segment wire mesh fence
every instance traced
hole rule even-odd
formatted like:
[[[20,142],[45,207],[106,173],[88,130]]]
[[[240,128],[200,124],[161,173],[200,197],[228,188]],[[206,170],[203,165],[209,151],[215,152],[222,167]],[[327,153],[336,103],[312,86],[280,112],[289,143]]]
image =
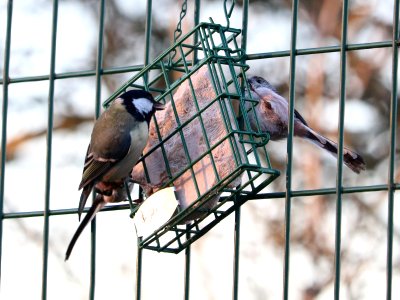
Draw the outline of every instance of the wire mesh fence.
[[[213,73],[215,83],[223,81],[235,87],[237,93],[231,94],[226,90],[216,92],[217,96],[213,101],[225,109],[227,95],[233,98],[241,98],[239,80],[247,75],[248,63],[255,61],[264,61],[288,56],[290,62],[289,81],[289,123],[287,145],[287,162],[285,190],[278,192],[263,192],[263,188],[279,174],[269,164],[264,167],[241,161],[239,156],[238,168],[247,172],[247,181],[243,188],[234,190],[225,183],[226,178],[218,178],[218,184],[229,196],[222,197],[220,203],[213,212],[215,219],[210,223],[218,224],[221,218],[234,211],[234,228],[232,298],[239,299],[239,277],[241,230],[241,206],[245,201],[256,200],[268,201],[278,198],[285,198],[285,213],[281,217],[285,219],[282,298],[290,299],[290,267],[292,216],[297,212],[292,209],[293,198],[321,195],[334,195],[336,200],[333,299],[344,299],[341,295],[342,215],[343,200],[346,195],[380,191],[387,191],[386,286],[385,297],[392,300],[393,280],[393,254],[395,192],[400,186],[396,179],[396,139],[398,114],[397,101],[399,26],[399,2],[394,0],[392,40],[366,43],[348,43],[348,22],[350,1],[344,0],[342,5],[341,38],[340,45],[298,49],[298,25],[299,1],[293,0],[292,4],[290,49],[281,51],[258,53],[246,53],[249,13],[249,1],[242,1],[242,24],[240,29],[229,28],[229,19],[236,1],[223,1],[227,26],[225,31],[220,31],[223,26],[212,22],[208,24],[199,22],[200,0],[194,1],[194,29],[180,39],[178,28],[173,46],[152,62],[150,55],[153,4],[151,0],[146,1],[147,9],[143,65],[117,68],[104,68],[104,32],[106,9],[106,0],[98,1],[99,18],[96,63],[95,70],[79,72],[56,73],[57,44],[59,1],[54,0],[52,4],[52,26],[49,75],[39,76],[25,76],[10,78],[9,66],[12,55],[11,51],[13,16],[13,0],[8,0],[4,42],[4,62],[1,83],[3,91],[0,179],[0,263],[2,263],[2,250],[8,247],[3,241],[4,228],[8,220],[38,217],[43,219],[43,239],[41,291],[42,300],[47,298],[49,281],[48,268],[51,222],[52,217],[78,213],[76,208],[50,209],[52,199],[51,182],[53,148],[54,108],[55,102],[54,89],[57,81],[71,78],[94,77],[96,87],[95,104],[96,117],[101,111],[101,84],[103,76],[129,72],[139,72],[112,95],[109,101],[115,98],[119,92],[129,87],[138,87],[153,91],[159,99],[169,98],[173,102],[173,93],[185,79],[189,80],[196,70],[191,68],[206,65]],[[344,120],[346,99],[348,54],[354,51],[379,48],[391,48],[392,58],[390,117],[390,139],[388,179],[386,184],[364,185],[346,187],[343,183]],[[293,182],[293,146],[296,88],[296,62],[299,56],[310,56],[325,53],[340,53],[340,82],[338,132],[338,155],[335,187],[306,190],[295,190]],[[38,81],[48,81],[47,139],[43,210],[12,212],[4,212],[6,168],[9,88],[13,85]],[[138,241],[138,250],[136,260],[136,280],[135,289],[136,299],[142,299],[142,272],[146,267],[146,262],[142,260],[144,251],[153,250],[175,252],[185,251],[183,299],[191,299],[191,242],[196,240],[208,231],[198,230],[200,222],[196,221],[189,225],[179,225],[179,221],[153,235],[152,239]],[[96,260],[96,221],[91,224],[91,241],[89,299],[95,299],[97,268],[102,263]],[[232,81],[226,80],[218,71],[222,64],[227,64],[231,69]],[[161,246],[160,237],[169,228],[177,237]],[[239,125],[223,138],[228,140],[234,135],[250,137],[253,133],[238,130]],[[174,51],[179,53],[174,66],[163,60]],[[266,173],[270,175],[258,188],[252,182],[260,175]],[[102,211],[128,210],[130,205],[122,204],[106,208]],[[222,33],[219,39],[225,48],[205,43],[215,44],[211,37]],[[181,81],[169,82],[171,71],[178,72]],[[227,49],[234,58],[228,60],[219,53]],[[254,155],[267,155],[268,146],[262,145],[264,150],[260,153],[253,149]],[[232,144],[233,152],[248,151]],[[209,146],[204,156],[211,156],[213,148]],[[186,15],[185,1],[179,21]],[[188,171],[197,163],[189,160]],[[177,248],[168,248],[172,242],[177,242]],[[230,205],[224,212],[220,209],[223,205]],[[208,195],[198,194],[199,201]],[[170,175],[170,183],[178,178]],[[254,148],[259,145],[248,143]],[[196,117],[202,113],[201,108]],[[160,140],[161,149],[164,142]]]

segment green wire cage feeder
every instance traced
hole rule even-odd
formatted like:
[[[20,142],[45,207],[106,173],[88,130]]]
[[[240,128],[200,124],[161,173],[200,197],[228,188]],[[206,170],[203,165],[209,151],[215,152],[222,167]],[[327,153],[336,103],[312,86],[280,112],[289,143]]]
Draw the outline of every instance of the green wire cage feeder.
[[[132,88],[144,89],[152,93],[156,100],[166,103],[167,109],[156,114],[150,125],[150,135],[148,144],[141,159],[132,172],[133,180],[139,183],[147,195],[165,187],[174,186],[179,204],[179,210],[162,226],[141,240],[139,247],[158,251],[177,253],[199,238],[246,201],[263,189],[279,175],[278,171],[271,168],[265,146],[269,138],[267,133],[263,133],[250,123],[249,114],[254,113],[253,108],[256,104],[246,88],[246,72],[249,68],[243,61],[245,53],[238,45],[241,30],[212,23],[200,23],[188,33],[180,38],[168,49],[150,64],[146,66],[128,81],[105,102],[105,107],[122,92]]]

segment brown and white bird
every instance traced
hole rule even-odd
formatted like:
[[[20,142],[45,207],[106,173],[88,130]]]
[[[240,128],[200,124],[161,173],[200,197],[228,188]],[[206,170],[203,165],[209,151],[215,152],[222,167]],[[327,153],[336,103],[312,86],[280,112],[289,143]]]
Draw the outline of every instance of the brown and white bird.
[[[81,182],[78,188],[82,190],[79,204],[78,213],[80,217],[88,197],[93,189],[97,194],[93,203],[87,214],[80,224],[71,241],[67,250],[65,259],[68,259],[77,240],[84,228],[94,217],[97,212],[107,203],[117,202],[126,199],[126,192],[124,188],[124,183],[128,178],[133,167],[139,159],[147,142],[149,133],[149,123],[156,110],[164,109],[164,105],[155,101],[149,92],[142,90],[130,90],[120,95],[111,105],[108,109],[104,111],[95,123],[91,136],[91,140],[87,152]]]
[[[255,110],[261,131],[268,132],[271,140],[275,141],[287,138],[288,134],[288,112],[289,108],[288,101],[277,93],[274,87],[268,81],[261,77],[257,76],[248,78],[248,82],[252,95],[253,99],[260,101]],[[314,144],[327,151],[337,158],[338,147],[337,143],[325,137],[311,129],[299,112],[294,110],[294,136],[306,139]],[[366,168],[364,159],[356,152],[344,147],[343,152],[343,158],[344,164],[357,174]],[[257,125],[254,113],[249,114],[251,125],[255,131]]]

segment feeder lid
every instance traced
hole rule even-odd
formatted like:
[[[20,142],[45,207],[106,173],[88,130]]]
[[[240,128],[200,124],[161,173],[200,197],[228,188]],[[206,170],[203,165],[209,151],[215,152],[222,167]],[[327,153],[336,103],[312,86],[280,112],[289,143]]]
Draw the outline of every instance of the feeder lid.
[[[146,199],[140,206],[133,219],[135,225],[136,231],[138,237],[148,236],[160,227],[170,219],[176,210],[179,204],[176,196],[174,187],[169,187],[158,191]]]

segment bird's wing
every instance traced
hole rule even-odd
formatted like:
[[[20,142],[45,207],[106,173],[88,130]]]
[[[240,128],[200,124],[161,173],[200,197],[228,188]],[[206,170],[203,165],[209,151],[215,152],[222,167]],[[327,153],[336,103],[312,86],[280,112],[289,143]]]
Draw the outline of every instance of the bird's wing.
[[[89,196],[95,183],[95,180],[100,177],[108,171],[113,165],[117,161],[114,159],[110,159],[98,158],[96,159],[93,152],[91,152],[91,148],[90,144],[89,144],[85,160],[81,182],[79,186],[79,190],[83,188],[80,199],[78,207],[78,216],[80,220],[84,207]]]
[[[129,133],[122,132],[114,135],[105,136],[102,143],[96,142],[89,145],[85,160],[81,183],[80,182],[79,189],[83,188],[88,185],[94,183],[94,181],[103,175],[119,161],[125,157],[129,151],[131,143],[131,138]],[[111,147],[110,148],[110,144],[115,146]]]
[[[82,177],[79,187],[79,189],[83,189],[79,203],[79,218],[80,218],[82,211],[94,185],[96,184],[96,180],[100,179],[105,174],[117,163],[126,156],[129,151],[131,143],[131,137],[128,130],[116,130],[116,126],[110,126],[107,120],[111,117],[108,115],[112,112],[111,108],[101,115],[99,119],[97,120],[93,129],[91,142],[89,146],[86,154]]]
[[[83,188],[80,199],[78,207],[78,215],[80,219],[82,213],[88,197],[90,194],[92,189],[95,184],[95,180],[99,178],[106,173],[111,168],[128,153],[129,149],[130,141],[128,146],[122,144],[119,150],[121,156],[117,158],[113,158],[95,157],[94,153],[90,151],[90,144],[89,146],[87,155],[85,161],[82,178],[79,189]]]
[[[79,189],[80,189],[84,188],[95,180],[100,177],[104,174],[114,165],[117,160],[113,159],[96,159],[92,158],[85,166],[83,171],[81,183],[80,182]]]

